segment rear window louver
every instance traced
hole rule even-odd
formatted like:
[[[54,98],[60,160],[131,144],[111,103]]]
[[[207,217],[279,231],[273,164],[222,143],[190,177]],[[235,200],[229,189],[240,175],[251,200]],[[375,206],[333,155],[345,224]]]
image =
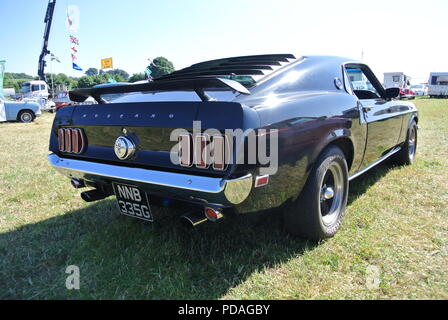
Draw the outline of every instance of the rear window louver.
[[[270,55],[266,55],[246,56],[229,58],[214,60],[198,63],[186,68],[173,72],[170,74],[154,79],[154,81],[167,80],[175,80],[188,79],[198,77],[217,77],[226,78],[237,81],[246,86],[250,86],[260,79],[265,77],[284,65],[289,63],[296,58],[291,54],[274,54]]]
[[[249,88],[259,81],[287,65],[296,60],[293,54],[274,54],[266,55],[246,56],[214,60],[198,63],[186,68],[171,73],[155,79],[152,81],[136,84],[124,84],[113,86],[97,87],[76,89],[69,92],[69,96],[71,100],[80,103],[85,101],[88,97],[93,97],[99,104],[108,103],[100,96],[108,94],[122,94],[134,92],[155,92],[178,91],[195,91],[203,102],[212,100],[205,91],[210,90],[231,90],[243,94],[250,94]]]

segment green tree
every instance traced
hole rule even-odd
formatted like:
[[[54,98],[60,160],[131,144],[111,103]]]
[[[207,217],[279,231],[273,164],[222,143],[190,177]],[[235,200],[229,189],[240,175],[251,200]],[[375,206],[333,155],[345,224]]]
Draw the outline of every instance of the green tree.
[[[115,69],[107,71],[100,70],[100,75],[105,74],[107,74],[113,76],[120,76],[122,79],[127,80],[129,78],[129,74],[125,71],[121,69]]]
[[[158,78],[164,75],[171,73],[176,70],[175,69],[173,63],[164,57],[158,57],[153,60],[153,63],[148,66],[148,68],[152,71],[151,76],[154,78]]]
[[[82,76],[84,77],[80,77],[77,81],[76,87],[79,88],[89,88],[95,85],[94,78],[96,76]]]
[[[76,79],[69,77],[65,74],[64,73],[54,74],[52,75],[48,73],[46,74],[47,84],[49,85],[50,89],[50,93],[54,93],[57,94],[59,90],[72,89],[77,86],[76,81]],[[54,84],[54,92],[53,89],[52,84],[53,86]]]
[[[134,82],[144,80],[148,79],[147,78],[147,76],[143,73],[136,73],[132,75],[128,80],[130,82]]]
[[[91,76],[84,76],[77,79],[76,86],[78,88],[89,88],[96,85],[101,84],[108,83],[109,78],[111,78],[118,82],[123,82],[126,80],[120,75],[114,75],[106,73],[103,73],[103,74]]]
[[[98,69],[96,68],[89,68],[85,73],[85,75],[90,76],[98,75],[99,73]]]

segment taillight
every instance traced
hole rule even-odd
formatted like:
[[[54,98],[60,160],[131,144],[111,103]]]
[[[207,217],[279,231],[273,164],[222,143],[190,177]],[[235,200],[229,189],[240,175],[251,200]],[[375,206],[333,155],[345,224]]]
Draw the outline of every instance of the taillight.
[[[209,152],[208,147],[209,149],[207,136],[203,135],[197,135],[196,138],[194,146],[195,154],[195,164],[197,168],[199,168],[204,169],[208,167],[209,163]]]
[[[85,138],[82,129],[76,128],[62,128],[58,130],[58,137],[59,151],[62,152],[69,153],[80,154],[84,151],[85,147]]]
[[[181,166],[185,167],[189,167],[192,165],[191,148],[191,135],[187,134],[183,135],[179,135],[179,162]]]
[[[225,159],[226,155],[226,140],[225,136],[214,136],[213,139],[213,167],[215,170],[219,170],[221,171],[225,169],[226,163]]]
[[[212,165],[214,170],[224,171],[226,167],[226,137],[215,135],[210,137],[206,135],[196,135],[194,141],[191,134],[184,134],[179,136],[179,164],[184,167],[190,167],[194,165],[198,168],[205,169]]]

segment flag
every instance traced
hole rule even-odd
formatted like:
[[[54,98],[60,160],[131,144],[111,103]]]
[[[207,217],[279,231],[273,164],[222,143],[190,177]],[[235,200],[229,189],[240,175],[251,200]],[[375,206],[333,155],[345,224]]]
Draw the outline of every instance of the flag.
[[[58,57],[57,57],[52,53],[51,52],[50,57],[51,61],[55,61],[60,63],[60,61]]]
[[[67,10],[67,26],[70,31],[76,33],[80,27],[80,12],[79,8],[75,5],[68,5]]]
[[[76,45],[79,45],[79,40],[74,36],[70,35],[70,42]]]
[[[73,69],[74,69],[78,71],[82,71],[82,68],[77,65],[77,64],[73,62],[72,65]]]
[[[76,35],[79,29],[80,25],[80,12],[79,8],[75,5],[68,5],[67,10],[67,26],[69,30],[70,51],[71,55],[72,63],[72,68],[75,70],[82,71],[82,68],[78,64],[78,58],[79,40]]]

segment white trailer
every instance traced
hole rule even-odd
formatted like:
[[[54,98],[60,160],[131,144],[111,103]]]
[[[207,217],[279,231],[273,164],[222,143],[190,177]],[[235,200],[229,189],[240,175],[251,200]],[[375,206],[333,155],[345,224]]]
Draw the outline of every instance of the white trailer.
[[[430,76],[428,83],[428,95],[431,97],[447,97],[448,95],[448,72],[432,72],[431,71]]]
[[[388,73],[384,73],[384,78],[383,85],[386,89],[389,88],[393,88],[408,89],[410,86],[410,82],[411,78],[402,72],[386,72]]]

